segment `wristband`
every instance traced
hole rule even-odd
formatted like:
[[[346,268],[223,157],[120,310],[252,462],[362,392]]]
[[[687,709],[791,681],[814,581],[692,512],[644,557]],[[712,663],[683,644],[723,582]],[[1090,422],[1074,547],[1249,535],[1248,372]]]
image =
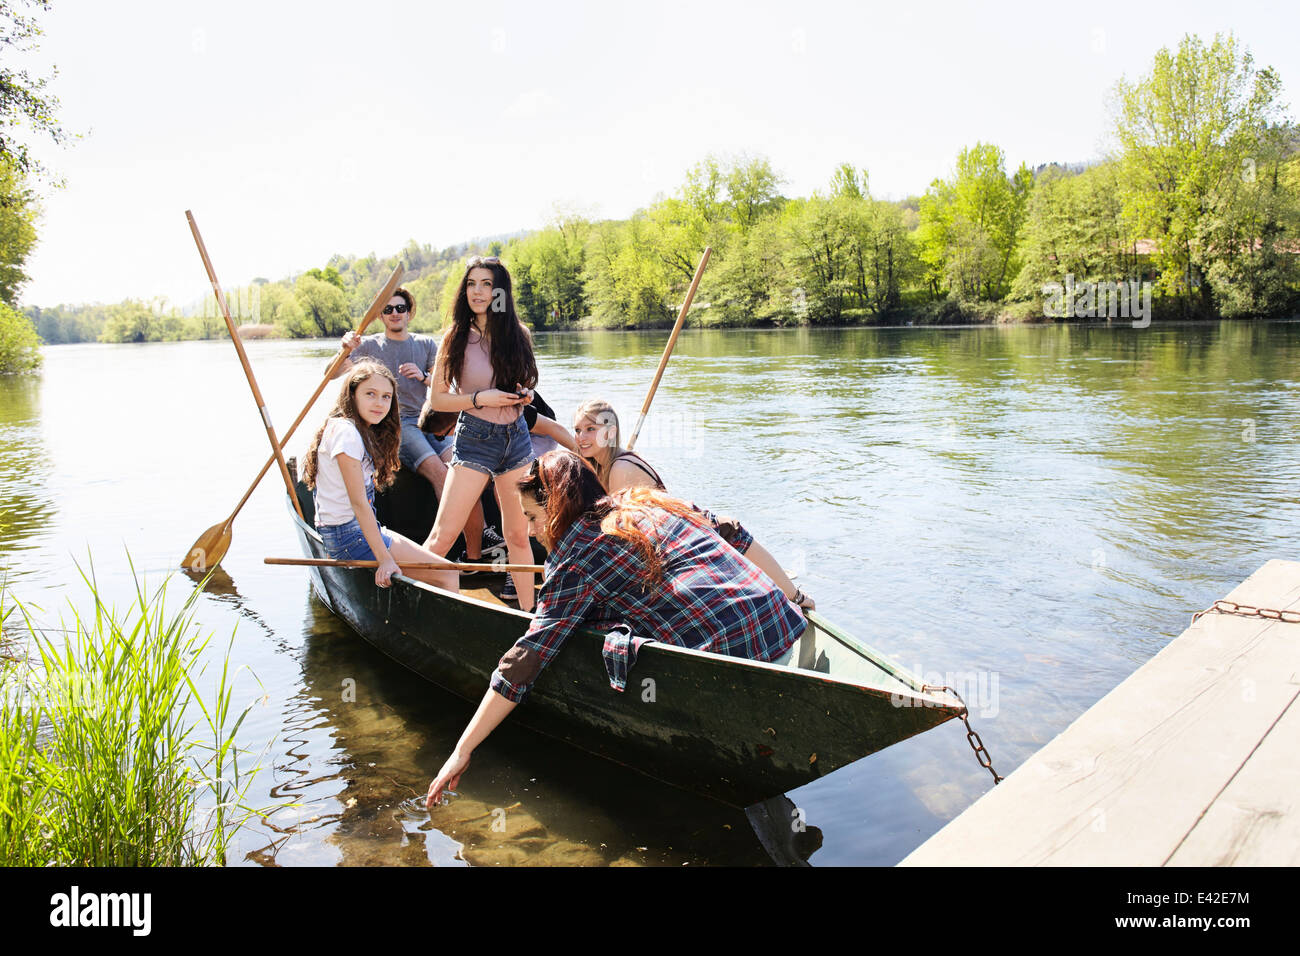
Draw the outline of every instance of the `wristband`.
[[[480,409],[483,407],[478,403],[477,398],[480,390],[476,390],[472,396],[472,404],[475,409]]]

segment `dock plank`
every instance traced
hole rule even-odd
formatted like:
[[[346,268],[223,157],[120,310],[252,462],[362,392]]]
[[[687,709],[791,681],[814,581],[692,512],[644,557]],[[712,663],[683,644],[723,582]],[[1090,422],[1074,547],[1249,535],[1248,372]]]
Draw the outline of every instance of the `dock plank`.
[[[1300,690],[1280,720],[1171,857],[1168,866],[1209,865],[1300,866],[1300,764],[1295,759],[1300,750]]]
[[[1245,805],[1282,806],[1290,799],[1277,767],[1251,761],[1284,746],[1293,721],[1280,719],[1297,695],[1296,675],[1300,668],[1300,625],[1214,613],[1204,616],[992,790],[905,859],[903,865],[1162,865],[1177,853],[1179,863],[1206,864],[1238,847],[1252,860],[1265,830],[1295,826],[1293,813],[1286,823],[1255,824],[1260,836],[1243,833],[1234,839],[1216,832],[1232,822],[1234,799]],[[1300,562],[1271,561],[1231,592],[1230,601],[1283,609],[1300,609]],[[1212,813],[1221,796],[1227,799]]]

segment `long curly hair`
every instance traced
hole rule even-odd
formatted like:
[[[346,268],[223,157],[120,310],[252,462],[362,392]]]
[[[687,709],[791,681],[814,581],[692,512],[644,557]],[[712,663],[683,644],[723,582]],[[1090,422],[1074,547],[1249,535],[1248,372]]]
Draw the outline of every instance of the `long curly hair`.
[[[344,381],[335,405],[313,439],[303,461],[302,480],[309,489],[315,490],[319,463],[319,445],[330,418],[344,418],[354,422],[361,436],[365,450],[373,465],[375,488],[382,490],[392,484],[400,467],[399,455],[401,428],[395,377],[387,367],[374,359],[361,359],[354,364]],[[360,385],[373,376],[378,376],[387,380],[393,389],[393,399],[388,412],[378,424],[372,426],[362,419],[356,407],[355,392]]]
[[[457,288],[451,312],[453,324],[444,335],[438,350],[435,372],[450,390],[460,377],[474,315],[467,298],[467,286],[470,273],[475,267],[492,271],[493,298],[487,313],[487,328],[495,386],[505,390],[514,390],[516,385],[531,389],[537,384],[538,372],[529,331],[519,318],[514,301],[510,273],[497,257],[473,256],[467,262],[465,272]]]
[[[535,461],[519,484],[519,493],[533,496],[544,510],[547,535],[555,546],[578,519],[587,518],[599,520],[602,533],[619,537],[630,544],[642,560],[648,583],[660,583],[663,577],[663,567],[654,542],[644,527],[657,524],[655,512],[667,512],[681,517],[700,528],[711,528],[708,519],[691,504],[654,489],[642,487],[625,489],[611,495],[606,493],[593,471],[585,465],[581,457],[567,450],[557,449],[545,454]]]

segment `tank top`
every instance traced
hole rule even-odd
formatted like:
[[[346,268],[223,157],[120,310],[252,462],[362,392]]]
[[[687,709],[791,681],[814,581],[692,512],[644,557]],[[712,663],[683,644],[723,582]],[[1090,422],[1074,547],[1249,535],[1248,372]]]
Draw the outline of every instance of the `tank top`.
[[[656,483],[657,490],[662,491],[666,491],[666,487],[656,471],[638,455],[632,452],[625,451],[618,455],[610,465],[611,473],[614,462],[621,460],[627,460],[653,478]]]
[[[463,395],[471,395],[476,391],[502,387],[496,384],[487,341],[471,327],[465,349],[463,363],[458,375],[456,393]],[[520,406],[469,408],[466,413],[492,424],[511,424],[521,415]],[[512,389],[516,383],[507,383],[504,387]]]

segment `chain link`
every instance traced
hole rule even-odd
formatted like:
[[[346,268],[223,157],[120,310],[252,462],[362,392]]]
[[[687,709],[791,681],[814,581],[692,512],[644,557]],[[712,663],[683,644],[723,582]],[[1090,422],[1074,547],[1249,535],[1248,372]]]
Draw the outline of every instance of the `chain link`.
[[[1286,623],[1300,623],[1300,611],[1263,608],[1240,604],[1227,600],[1217,600],[1208,608],[1196,613],[1192,618],[1192,623],[1196,622],[1199,618],[1208,613],[1215,612],[1246,617],[1280,621]]]
[[[989,771],[993,777],[996,785],[1004,779],[992,768],[991,756],[983,744],[979,735],[972,727],[969,720],[969,709],[962,698],[953,687],[946,685],[923,685],[921,689],[923,693],[931,691],[947,691],[961,703],[961,709],[958,715],[966,726],[968,742],[972,748],[980,765]]]

